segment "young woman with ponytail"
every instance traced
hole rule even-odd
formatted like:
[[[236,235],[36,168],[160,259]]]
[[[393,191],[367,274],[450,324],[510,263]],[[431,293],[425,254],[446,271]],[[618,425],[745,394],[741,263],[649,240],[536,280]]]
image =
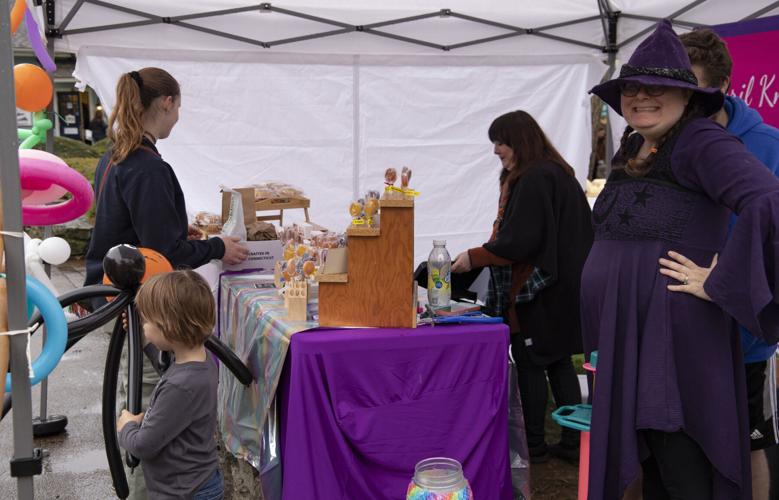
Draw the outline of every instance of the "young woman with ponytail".
[[[179,83],[167,72],[158,68],[149,67],[123,74],[117,84],[116,103],[109,119],[108,137],[113,145],[101,159],[96,170],[94,186],[96,203],[95,223],[86,257],[86,285],[97,284],[103,279],[102,261],[108,250],[118,244],[126,243],[155,250],[163,254],[175,268],[196,268],[216,258],[230,264],[239,263],[247,257],[248,251],[236,238],[224,237],[200,241],[188,241],[188,221],[183,193],[173,169],[164,161],[156,148],[157,141],[167,138],[178,120],[181,101]],[[148,407],[150,395],[160,378],[148,360],[144,358],[142,394],[142,406],[144,410]],[[131,500],[147,499],[147,494],[142,469],[127,474]],[[122,357],[121,381],[118,414],[124,409],[127,375],[126,358]]]
[[[96,211],[95,224],[86,258],[87,270],[86,285],[98,283],[102,280],[102,259],[110,248],[123,242],[156,250],[164,255],[175,268],[183,267],[196,268],[213,259],[220,259],[232,265],[246,259],[248,250],[231,237],[212,238],[206,241],[191,241],[187,240],[188,226],[184,196],[174,171],[162,158],[156,148],[157,141],[168,137],[179,118],[181,99],[179,84],[169,73],[161,69],[151,67],[123,74],[118,81],[116,103],[109,119],[108,136],[113,146],[99,162],[95,176]]]
[[[582,329],[586,353],[598,350],[596,383],[592,401],[588,499],[620,500],[627,486],[642,475],[644,500],[666,499],[702,500],[751,499],[747,401],[741,342],[735,319],[767,343],[779,340],[779,276],[776,259],[779,252],[779,180],[752,155],[738,139],[708,117],[722,108],[724,97],[719,88],[699,88],[687,52],[667,20],[638,46],[618,77],[591,89],[629,123],[608,180],[593,209],[595,240],[582,272]],[[729,238],[728,229],[731,211],[740,215]]]

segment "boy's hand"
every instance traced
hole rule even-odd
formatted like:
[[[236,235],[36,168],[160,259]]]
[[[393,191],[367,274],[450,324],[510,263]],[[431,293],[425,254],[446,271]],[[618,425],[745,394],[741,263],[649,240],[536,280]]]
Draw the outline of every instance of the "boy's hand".
[[[142,421],[144,416],[144,412],[134,415],[126,410],[122,410],[121,414],[117,420],[117,432],[121,432],[122,428],[128,423],[132,421],[140,424]]]

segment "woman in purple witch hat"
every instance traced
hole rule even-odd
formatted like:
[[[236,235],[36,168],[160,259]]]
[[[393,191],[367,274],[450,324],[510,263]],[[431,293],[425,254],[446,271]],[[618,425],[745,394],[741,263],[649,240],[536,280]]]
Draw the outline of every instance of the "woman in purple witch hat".
[[[627,486],[643,473],[644,499],[751,499],[745,386],[740,343],[733,318],[771,343],[779,339],[779,266],[779,181],[733,136],[707,117],[722,106],[723,96],[718,89],[698,88],[686,51],[666,20],[633,53],[617,78],[591,89],[629,122],[608,181],[593,210],[595,241],[582,274],[582,329],[586,351],[598,350],[597,382],[594,390],[591,435],[589,499],[620,499]],[[727,239],[730,210],[740,215],[732,235]]]

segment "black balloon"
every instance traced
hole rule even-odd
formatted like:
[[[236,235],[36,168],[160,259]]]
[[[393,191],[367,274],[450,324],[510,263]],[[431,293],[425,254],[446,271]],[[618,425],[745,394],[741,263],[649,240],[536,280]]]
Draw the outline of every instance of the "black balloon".
[[[124,289],[132,288],[139,285],[144,274],[146,266],[145,259],[141,253],[136,247],[126,244],[121,244],[111,248],[107,253],[103,260],[103,268],[104,272],[111,282],[119,288]]]

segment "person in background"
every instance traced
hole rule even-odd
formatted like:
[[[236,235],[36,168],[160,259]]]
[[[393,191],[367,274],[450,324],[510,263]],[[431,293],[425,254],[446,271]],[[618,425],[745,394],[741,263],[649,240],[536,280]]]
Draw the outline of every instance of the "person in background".
[[[104,120],[102,110],[97,109],[93,117],[89,123],[89,128],[92,133],[92,144],[96,143],[106,137],[107,126]]]
[[[216,258],[231,265],[244,261],[249,250],[239,243],[239,238],[223,236],[202,241],[188,240],[189,228],[184,196],[174,170],[163,160],[156,147],[157,141],[168,137],[178,120],[181,96],[178,82],[166,70],[150,67],[122,74],[117,84],[117,100],[110,117],[108,135],[112,145],[98,163],[94,183],[96,204],[95,223],[86,255],[86,271],[85,286],[100,283],[103,277],[102,261],[109,249],[116,245],[124,243],[156,250],[166,257],[175,269],[183,267],[196,268]],[[159,377],[149,361],[145,359],[143,369],[142,406],[146,406]],[[137,471],[128,475],[131,500],[146,498],[143,475]],[[126,403],[126,357],[122,357],[119,399],[122,405]],[[101,304],[93,303],[93,308]]]
[[[776,398],[771,394],[776,392],[776,382],[774,357],[777,347],[777,343],[768,343],[754,336],[743,326],[739,325],[745,365],[749,419],[749,432],[751,447],[753,500],[765,500],[769,499],[770,475],[765,449],[777,444]],[[747,149],[769,169],[775,176],[779,176],[779,130],[764,123],[759,113],[736,96],[726,96],[723,107],[710,117],[741,140]],[[725,42],[711,29],[700,29],[681,35],[680,39],[685,46],[700,87],[716,87],[726,94],[731,84],[732,61]],[[731,226],[736,223],[734,217]]]
[[[567,459],[578,460],[579,432],[564,427],[560,443],[547,446],[544,427],[548,396],[547,375],[557,406],[581,404],[580,386],[570,355],[583,352],[579,316],[579,286],[581,271],[593,239],[589,205],[573,170],[553,146],[533,117],[524,111],[514,111],[496,118],[489,128],[488,136],[503,167],[499,178],[500,194],[497,216],[488,243],[458,254],[452,267],[454,273],[467,272],[473,268],[490,267],[490,283],[485,312],[494,316],[502,316],[510,328],[512,354],[516,364],[531,462],[545,462],[550,452]]]
[[[199,274],[190,270],[172,272],[154,276],[142,285],[135,300],[143,322],[144,349],[149,359],[159,360],[160,350],[172,352],[174,359],[164,372],[152,394],[146,411],[134,416],[124,409],[116,422],[120,445],[142,461],[149,499],[184,498],[198,500],[221,500],[224,495],[224,486],[218,463],[216,438],[218,373],[215,363],[209,359],[204,343],[211,334],[215,321],[215,303],[209,286]]]
[[[599,351],[591,421],[588,498],[603,500],[620,500],[626,488],[643,472],[643,499],[699,500],[751,499],[751,486],[745,377],[740,339],[734,318],[770,344],[779,340],[779,291],[775,266],[779,243],[779,180],[732,135],[708,117],[722,108],[724,97],[720,89],[699,87],[685,48],[666,19],[638,46],[617,77],[590,90],[628,121],[609,178],[592,211],[596,237],[582,274],[582,328],[586,352]],[[729,237],[728,233],[731,210],[740,216]]]

